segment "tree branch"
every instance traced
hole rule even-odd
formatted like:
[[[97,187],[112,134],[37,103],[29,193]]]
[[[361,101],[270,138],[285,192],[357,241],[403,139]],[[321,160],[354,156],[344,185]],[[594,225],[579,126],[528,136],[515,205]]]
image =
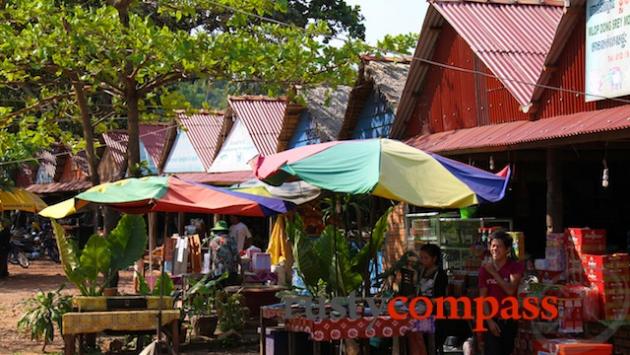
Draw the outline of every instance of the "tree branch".
[[[4,116],[4,118],[13,118],[21,115],[27,112],[31,111],[36,110],[50,103],[58,101],[63,99],[72,98],[74,93],[63,93],[39,100],[38,102],[32,105],[10,113]]]
[[[164,74],[160,75],[153,80],[143,85],[139,88],[138,93],[143,96],[150,92],[158,87],[170,84],[178,81],[184,77],[183,73],[179,71],[175,72],[171,72]]]

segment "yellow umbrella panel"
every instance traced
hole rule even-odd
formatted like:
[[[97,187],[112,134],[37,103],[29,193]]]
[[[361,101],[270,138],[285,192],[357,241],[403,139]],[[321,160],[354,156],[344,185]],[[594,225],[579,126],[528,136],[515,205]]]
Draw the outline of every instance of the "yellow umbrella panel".
[[[35,194],[21,188],[12,188],[14,189],[0,190],[0,211],[14,210],[18,210],[27,212],[36,213],[47,207],[47,204],[39,197]]]

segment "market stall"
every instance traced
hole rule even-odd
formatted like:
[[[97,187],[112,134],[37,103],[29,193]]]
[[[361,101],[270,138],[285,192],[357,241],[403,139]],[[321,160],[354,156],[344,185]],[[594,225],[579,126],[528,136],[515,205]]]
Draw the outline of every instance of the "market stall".
[[[103,237],[94,236],[88,241],[84,255],[92,255],[89,259],[72,260],[77,254],[71,251],[62,256],[67,275],[73,282],[78,281],[83,294],[98,294],[105,288],[96,282],[97,273],[103,273],[106,282],[121,269],[127,267],[144,253],[147,241],[143,218],[130,216],[144,213],[184,211],[202,213],[212,213],[264,217],[286,212],[294,206],[284,201],[185,181],[174,177],[148,177],[127,179],[97,186],[71,199],[45,209],[39,214],[52,218],[61,218],[94,204],[109,206],[121,212],[127,213],[111,233]],[[202,265],[205,260],[201,258],[201,242],[197,235],[187,236],[175,236],[175,243],[164,243],[172,246],[169,256],[161,255],[161,271],[167,262],[171,263],[170,270],[175,278],[181,278],[182,302],[194,308],[190,310],[190,316],[212,311],[213,303],[208,301],[219,288],[223,277],[213,281],[206,264],[204,275]],[[140,291],[145,293],[156,292],[165,296],[171,295],[166,286],[171,281],[164,272],[159,277],[148,284],[141,280]],[[122,309],[109,307],[105,312],[116,311],[117,320],[139,316],[151,318],[154,311],[136,307]],[[82,329],[75,320],[87,317],[108,316],[98,313],[73,312],[67,314],[68,321],[73,327],[72,334],[92,333],[95,329]],[[158,309],[158,313],[162,319],[161,326],[172,323],[172,315],[177,313],[177,327],[181,323],[184,312]],[[58,241],[63,244],[62,250],[71,250],[72,246],[67,243],[61,228],[57,226]],[[139,323],[135,323],[136,328],[127,329],[131,326],[119,322],[115,330],[136,331]],[[149,243],[149,260],[153,260],[154,243]],[[192,297],[204,302],[193,304]],[[228,297],[226,309],[230,307],[231,298]],[[177,343],[178,339],[173,332],[173,342]],[[86,275],[92,275],[89,279],[81,280]],[[169,235],[164,237],[166,241],[172,240]],[[83,268],[81,272],[75,272],[77,267]],[[237,303],[234,310],[241,310]],[[125,261],[115,259],[123,256]],[[186,260],[192,255],[190,263]],[[190,290],[193,295],[185,294]]]
[[[288,180],[298,178],[325,190],[357,195],[368,194],[424,207],[445,208],[460,208],[484,202],[498,201],[503,198],[509,177],[509,167],[498,174],[493,174],[435,155],[428,154],[399,142],[386,139],[332,142],[301,147],[270,156],[259,157],[254,170],[257,177],[271,184],[278,184]],[[282,320],[287,331],[308,331],[314,340],[341,339],[341,332],[313,333],[320,327],[299,317]],[[388,212],[376,224],[367,243],[366,253],[371,259],[381,246]],[[299,256],[302,249],[298,238],[296,250],[297,267],[307,279],[307,261],[313,261],[305,255]],[[396,322],[396,333],[388,325],[385,337],[393,337],[420,330]],[[333,269],[343,268],[345,253],[333,247],[332,261],[341,265],[333,265]],[[332,272],[325,281],[337,286],[348,275]],[[362,288],[365,295],[371,290],[369,272],[364,272],[362,279],[367,282]],[[343,318],[341,324],[361,324],[361,320]],[[342,288],[336,293],[343,296],[350,289]],[[380,321],[388,324],[392,319],[385,316]],[[333,226],[328,232],[336,235],[337,227]],[[320,239],[329,238],[325,230]],[[357,335],[369,336],[357,329]],[[343,241],[338,241],[336,245],[343,247]],[[266,317],[263,311],[261,322]]]

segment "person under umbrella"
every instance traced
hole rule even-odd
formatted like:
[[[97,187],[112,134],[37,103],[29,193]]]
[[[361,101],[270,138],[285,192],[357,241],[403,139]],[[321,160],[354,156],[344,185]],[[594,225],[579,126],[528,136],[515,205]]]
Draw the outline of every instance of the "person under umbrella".
[[[213,238],[210,242],[210,247],[212,254],[213,276],[218,277],[227,272],[229,276],[225,281],[223,286],[233,285],[238,283],[238,267],[240,263],[240,257],[238,252],[236,240],[230,237],[228,225],[226,221],[218,221],[212,229]]]

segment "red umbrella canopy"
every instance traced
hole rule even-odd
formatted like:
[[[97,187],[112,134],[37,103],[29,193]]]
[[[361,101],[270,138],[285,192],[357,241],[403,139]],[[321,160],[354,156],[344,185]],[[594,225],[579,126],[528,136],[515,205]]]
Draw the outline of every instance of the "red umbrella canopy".
[[[73,199],[51,206],[44,210],[39,214],[53,218],[62,218],[73,213],[91,203],[106,205],[124,213],[137,214],[152,212],[176,212],[199,213],[230,214],[245,216],[268,216],[287,212],[293,205],[279,199],[264,197],[186,181],[176,177],[146,177],[144,178],[132,178],[96,186],[78,195]]]

